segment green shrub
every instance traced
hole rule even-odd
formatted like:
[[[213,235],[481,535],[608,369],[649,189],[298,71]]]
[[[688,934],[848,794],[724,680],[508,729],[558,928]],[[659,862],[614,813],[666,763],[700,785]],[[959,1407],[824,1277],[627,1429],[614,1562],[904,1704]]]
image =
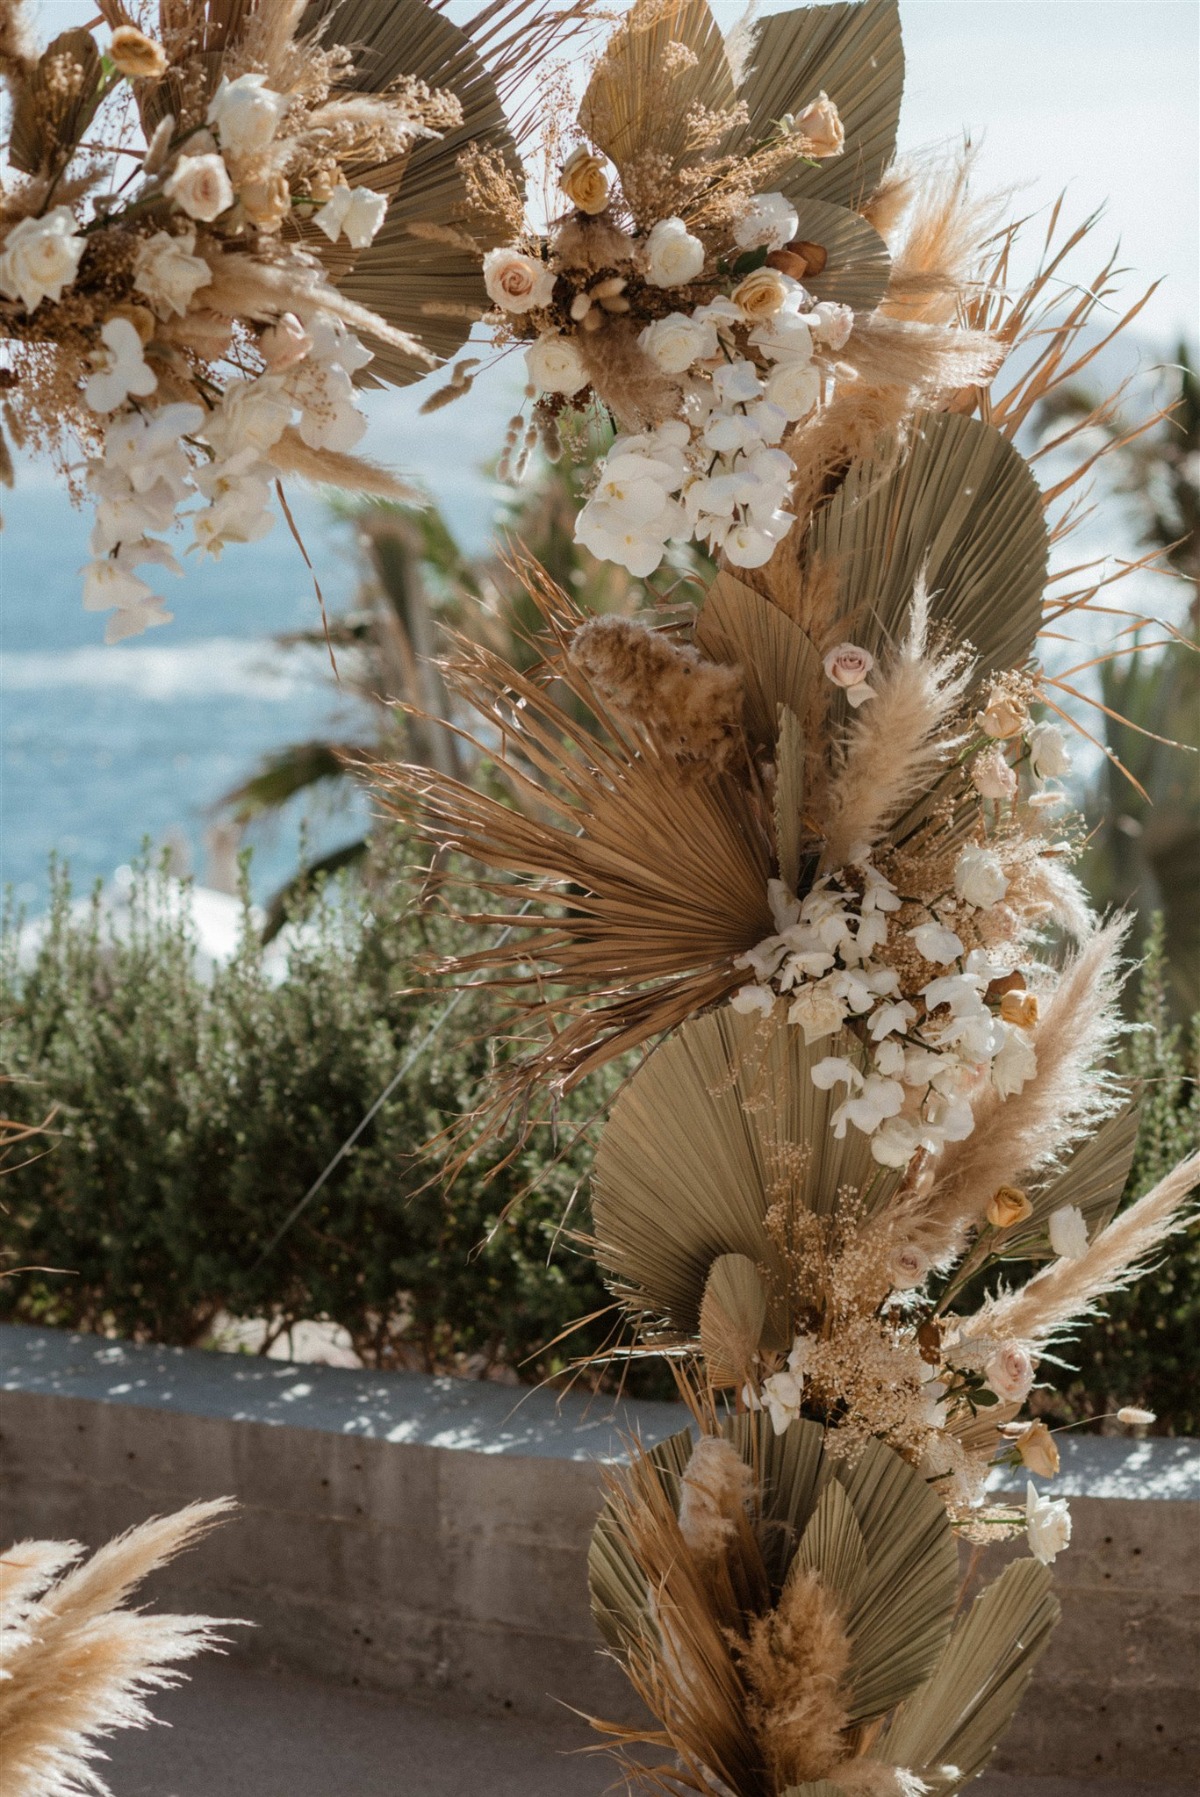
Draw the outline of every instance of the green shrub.
[[[554,1159],[543,1134],[490,1181],[474,1162],[449,1189],[418,1150],[469,1106],[493,1068],[495,1023],[484,994],[466,997],[314,1201],[271,1248],[272,1238],[447,1003],[446,990],[418,990],[417,955],[446,945],[452,923],[406,898],[416,885],[396,848],[374,867],[365,902],[330,887],[310,910],[283,980],[272,982],[251,929],[234,959],[207,984],[198,977],[189,928],[169,915],[165,879],[144,865],[134,876],[132,929],[116,941],[94,905],[88,921],[71,917],[69,880],[56,874],[48,931],[31,966],[18,967],[15,930],[7,926],[0,961],[0,1056],[9,1114],[32,1122],[56,1105],[47,1154],[9,1174],[3,1190],[6,1261],[17,1270],[0,1284],[0,1304],[8,1316],[181,1344],[203,1341],[218,1314],[271,1318],[278,1329],[304,1318],[340,1323],[370,1364],[516,1366],[527,1379],[551,1375],[605,1333],[598,1323],[558,1348],[550,1345],[565,1327],[608,1303],[592,1264],[559,1238],[559,1224],[586,1171],[585,1142]],[[567,1143],[601,1096],[564,1101],[559,1134]],[[501,1210],[538,1175],[537,1189],[498,1224]],[[587,1221],[579,1194],[571,1221]]]

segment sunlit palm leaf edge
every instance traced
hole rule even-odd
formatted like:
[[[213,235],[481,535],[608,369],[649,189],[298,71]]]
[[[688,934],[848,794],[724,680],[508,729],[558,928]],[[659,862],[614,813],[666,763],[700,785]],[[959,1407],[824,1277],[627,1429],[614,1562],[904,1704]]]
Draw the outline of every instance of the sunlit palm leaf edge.
[[[721,1429],[753,1472],[756,1497],[749,1537],[734,1534],[728,1548],[733,1589],[753,1592],[752,1609],[774,1606],[797,1562],[818,1573],[837,1601],[853,1646],[844,1695],[850,1720],[844,1751],[910,1769],[943,1794],[958,1790],[978,1773],[1014,1711],[1058,1613],[1047,1570],[1030,1559],[1011,1564],[953,1628],[958,1582],[957,1554],[951,1528],[922,1478],[889,1449],[875,1442],[854,1462],[829,1456],[820,1426],[801,1422],[777,1437],[762,1414],[727,1419]],[[705,1775],[714,1772],[745,1793],[775,1794],[745,1716],[749,1706],[713,1575],[690,1577],[691,1550],[677,1523],[682,1479],[695,1443],[687,1429],[648,1452],[631,1443],[629,1473],[615,1476],[588,1554],[593,1613],[605,1640],[656,1718],[653,1728],[594,1720],[635,1789],[708,1790]],[[654,1767],[628,1750],[648,1746],[671,1751],[671,1762]],[[839,1791],[834,1770],[829,1782],[790,1788]],[[731,1634],[748,1625],[743,1614]]]
[[[516,805],[425,768],[381,766],[374,771],[383,802],[433,844],[508,877],[482,880],[507,909],[469,917],[472,926],[510,930],[504,944],[458,957],[439,970],[473,978],[482,974],[513,996],[524,1028],[545,1031],[545,1044],[511,1065],[488,1099],[490,1126],[539,1083],[573,1085],[605,1062],[662,1034],[745,983],[734,961],[770,931],[766,881],[779,871],[774,814],[758,768],[763,757],[775,762],[780,705],[794,713],[820,760],[836,742],[845,709],[822,673],[821,654],[850,627],[879,646],[901,634],[914,583],[923,565],[938,582],[932,614],[981,642],[991,665],[1006,654],[1027,655],[1035,637],[1045,565],[1045,527],[1035,488],[1015,450],[978,420],[931,414],[908,459],[858,468],[853,485],[817,518],[799,553],[815,581],[823,567],[837,569],[836,598],[827,616],[804,617],[805,570],[793,551],[787,609],[732,575],[719,575],[698,618],[695,641],[710,658],[745,670],[747,751],[730,773],[693,770],[689,778],[653,735],[618,715],[570,660],[569,645],[586,614],[530,560],[519,569],[545,624],[548,647],[544,666],[524,674],[487,649],[461,641],[442,668],[449,687],[484,723],[473,743],[511,790]],[[555,697],[558,681],[593,715],[600,734],[585,729]],[[904,524],[904,553],[894,539]]]

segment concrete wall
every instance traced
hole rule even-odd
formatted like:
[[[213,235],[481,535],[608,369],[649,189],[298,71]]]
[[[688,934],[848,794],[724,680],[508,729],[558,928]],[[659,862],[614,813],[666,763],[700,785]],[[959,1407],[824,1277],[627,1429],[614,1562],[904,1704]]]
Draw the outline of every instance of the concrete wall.
[[[563,1399],[501,1387],[117,1344],[25,1328],[0,1327],[0,1463],[4,1480],[2,1536],[74,1536],[94,1545],[139,1519],[197,1497],[236,1494],[242,1514],[156,1581],[155,1600],[254,1621],[236,1650],[249,1660],[287,1665],[341,1681],[548,1717],[564,1702],[601,1715],[629,1714],[629,1695],[616,1670],[599,1655],[587,1607],[585,1557],[606,1466],[621,1459],[623,1433],[654,1442],[680,1425],[676,1406]],[[1065,1621],[996,1764],[1011,1771],[1179,1780],[1200,1762],[1200,1482],[1195,1444],[1067,1438],[1059,1491],[1071,1496],[1076,1539],[1056,1567]]]

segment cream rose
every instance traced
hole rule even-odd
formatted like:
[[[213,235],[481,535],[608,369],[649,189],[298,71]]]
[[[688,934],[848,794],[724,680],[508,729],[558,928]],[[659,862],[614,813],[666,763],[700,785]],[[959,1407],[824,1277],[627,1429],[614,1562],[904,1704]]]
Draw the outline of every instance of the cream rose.
[[[289,96],[268,89],[264,74],[244,74],[233,81],[223,78],[207,110],[206,121],[216,132],[223,149],[235,156],[244,157],[259,154],[270,145],[290,104]]]
[[[788,296],[789,284],[779,272],[765,266],[747,275],[732,292],[731,298],[747,321],[754,324],[761,323],[781,310]]]
[[[247,218],[261,230],[268,232],[277,231],[291,211],[291,195],[287,179],[283,174],[276,172],[262,179],[249,182],[240,189],[239,198]]]
[[[594,216],[604,211],[609,202],[610,186],[603,159],[581,146],[568,157],[560,176],[560,188],[575,207],[586,214]]]
[[[286,313],[274,324],[263,331],[258,343],[267,368],[271,373],[278,373],[304,360],[313,347],[313,340],[298,317],[291,313]]]
[[[644,262],[646,277],[651,285],[666,288],[687,284],[698,278],[705,264],[705,250],[700,240],[688,232],[682,218],[672,217],[656,222],[644,245]]]
[[[213,281],[209,263],[193,254],[196,240],[194,231],[186,231],[176,236],[160,230],[140,243],[136,257],[133,284],[136,290],[146,295],[158,316],[165,319],[173,314],[185,316],[197,290]]]
[[[531,383],[542,391],[572,396],[588,385],[590,378],[578,349],[568,337],[548,335],[538,339],[526,352],[526,363]]]
[[[1000,800],[1012,799],[1017,789],[1017,778],[1000,748],[995,746],[975,756],[971,768],[971,780],[980,796],[987,799]]]
[[[779,407],[789,421],[797,421],[807,416],[819,402],[821,386],[819,373],[811,363],[790,359],[777,362],[766,381],[765,396],[770,403]]]
[[[69,207],[60,206],[41,218],[23,218],[8,231],[0,261],[0,292],[10,299],[19,299],[27,312],[32,313],[43,299],[60,300],[64,289],[74,279],[87,241],[76,233],[76,221]]]
[[[683,373],[696,362],[716,355],[718,346],[716,327],[710,322],[676,312],[655,321],[641,332],[638,340],[641,347],[663,372],[673,374]]]
[[[1073,764],[1062,732],[1057,726],[1041,722],[1030,731],[1027,739],[1031,771],[1038,780],[1066,775]]]
[[[805,138],[805,153],[817,159],[824,159],[840,155],[844,150],[845,132],[836,106],[824,91],[797,115],[794,122],[796,132]]]
[[[1008,887],[1008,881],[994,852],[977,844],[966,844],[960,852],[954,871],[955,891],[961,900],[979,909],[989,910],[1004,897]]]
[[[1020,733],[1028,722],[1027,714],[1017,702],[993,690],[983,712],[977,715],[977,723],[985,734],[997,740],[1007,740]]]
[[[483,272],[486,291],[495,305],[508,312],[519,315],[549,305],[552,298],[555,279],[554,272],[540,260],[511,248],[499,248],[489,251],[484,257]]]
[[[157,78],[165,74],[168,64],[166,55],[161,45],[134,26],[118,26],[112,33],[109,49],[111,62],[120,74],[131,79]]]
[[[1034,1371],[1032,1360],[1024,1347],[1015,1342],[1005,1342],[995,1351],[985,1365],[984,1376],[988,1387],[1001,1401],[1014,1403],[1024,1401],[1033,1383]]]
[[[852,643],[842,643],[829,651],[824,658],[823,665],[826,676],[836,685],[844,689],[851,704],[857,708],[866,698],[875,696],[874,691],[867,683],[867,677],[875,665],[874,657],[867,651]]]
[[[1068,1548],[1071,1538],[1071,1518],[1066,1500],[1054,1500],[1039,1495],[1031,1481],[1027,1486],[1026,1514],[1027,1536],[1032,1555],[1043,1564],[1052,1564],[1058,1553]]]
[[[736,243],[744,250],[765,247],[770,250],[781,250],[795,238],[799,228],[798,215],[784,195],[778,191],[754,196],[734,224],[733,234]]]
[[[989,1203],[985,1213],[987,1222],[997,1229],[1006,1229],[1027,1218],[1032,1214],[1033,1207],[1027,1195],[1021,1189],[1008,1185],[1002,1185],[997,1189]]]
[[[1024,989],[1016,989],[1005,992],[1001,997],[1000,1016],[1004,1022],[1025,1029],[1031,1029],[1037,1024],[1039,1017],[1039,1001],[1036,994]]]
[[[811,328],[820,342],[830,349],[837,351],[846,345],[854,329],[855,317],[853,309],[845,304],[829,301],[820,301],[810,316]]]
[[[171,175],[164,184],[163,193],[189,216],[203,222],[211,222],[234,204],[234,194],[224,162],[219,154],[206,154],[181,157]]]

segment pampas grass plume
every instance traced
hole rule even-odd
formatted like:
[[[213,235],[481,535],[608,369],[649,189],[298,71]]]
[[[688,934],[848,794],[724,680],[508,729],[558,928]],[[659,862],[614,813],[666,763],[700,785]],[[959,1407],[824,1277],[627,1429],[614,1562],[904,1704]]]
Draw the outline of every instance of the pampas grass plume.
[[[753,1493],[753,1472],[730,1442],[719,1436],[703,1436],[698,1442],[682,1476],[678,1519],[680,1532],[698,1563],[710,1563],[721,1557],[731,1544]]]
[[[230,1499],[193,1504],[171,1516],[152,1519],[107,1544],[84,1562],[79,1544],[44,1541],[19,1542],[0,1558],[0,1771],[9,1797],[77,1797],[85,1791],[108,1797],[108,1789],[90,1762],[102,1756],[94,1741],[124,1727],[144,1727],[154,1719],[145,1701],[148,1692],[173,1686],[182,1678],[173,1666],[222,1641],[217,1631],[230,1625],[212,1618],[143,1613],[123,1607],[133,1591],[148,1575],[198,1540],[232,1510]]]
[[[751,1621],[745,1646],[738,1649],[739,1668],[749,1688],[748,1715],[777,1790],[828,1776],[842,1753],[842,1733],[848,1722],[847,1712],[839,1694],[850,1661],[850,1643],[835,1602],[816,1572],[796,1569],[786,1583],[777,1608]]]

